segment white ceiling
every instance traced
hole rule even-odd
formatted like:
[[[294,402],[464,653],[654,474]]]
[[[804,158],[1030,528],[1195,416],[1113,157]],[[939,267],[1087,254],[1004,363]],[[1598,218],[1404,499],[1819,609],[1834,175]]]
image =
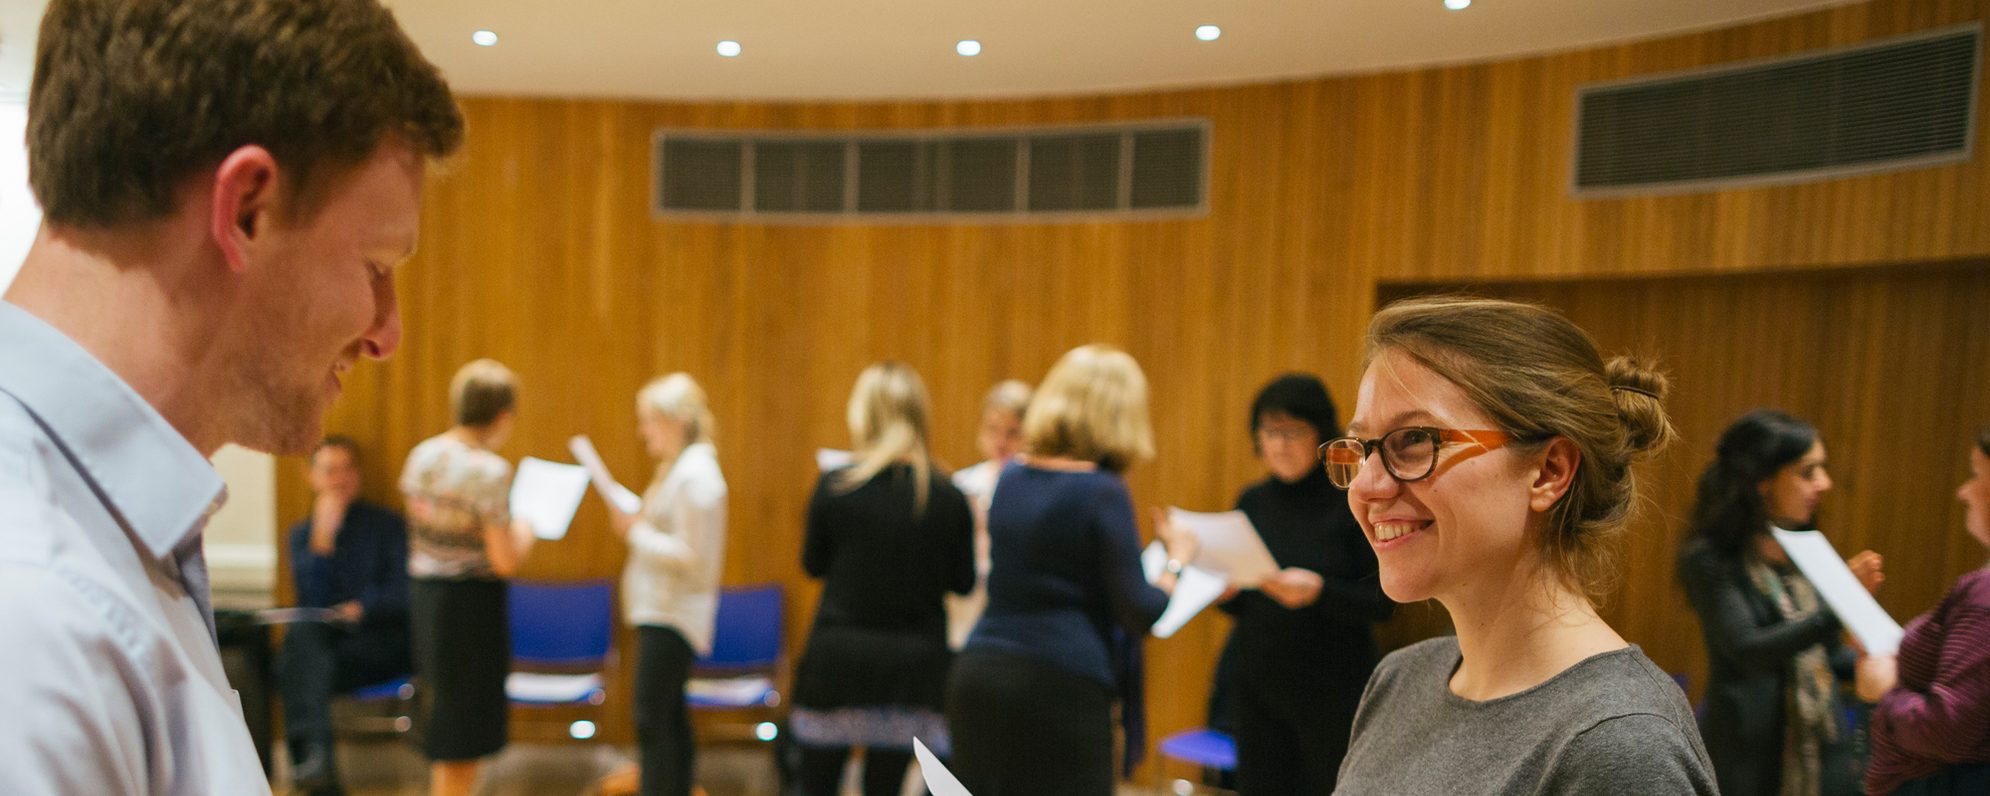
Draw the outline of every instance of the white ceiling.
[[[1476,0],[1466,10],[1451,12],[1435,0],[599,0],[384,0],[462,93],[685,99],[877,99],[1069,95],[1181,86],[1239,83],[1497,59],[1702,29],[1844,4],[1849,0]],[[31,67],[34,30],[46,0],[0,0],[0,98],[24,96]],[[745,51],[737,58],[720,58],[713,49],[721,38],[740,41]],[[978,38],[985,52],[971,59],[954,54],[955,41]],[[1197,24],[1221,25],[1222,38],[1205,44],[1192,36]],[[496,47],[477,47],[469,36],[482,27],[502,37]]]

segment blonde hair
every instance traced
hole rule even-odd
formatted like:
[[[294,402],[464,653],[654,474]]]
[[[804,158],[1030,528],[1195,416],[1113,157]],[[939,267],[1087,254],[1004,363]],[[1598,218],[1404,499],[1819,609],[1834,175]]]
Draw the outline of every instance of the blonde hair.
[[[639,412],[646,409],[685,425],[685,444],[710,443],[716,439],[716,423],[708,406],[706,394],[694,378],[683,372],[675,372],[654,379],[643,386],[637,394],[636,405]]]
[[[912,465],[915,491],[915,513],[923,513],[930,490],[931,458],[928,441],[929,398],[922,380],[910,366],[900,362],[886,361],[870,365],[858,377],[847,406],[846,418],[853,444],[853,463],[833,476],[834,487],[843,492],[852,491],[866,484],[887,467],[902,462]]]
[[[1136,462],[1154,457],[1153,435],[1149,418],[1147,381],[1138,363],[1126,352],[1101,344],[1089,344],[1065,353],[1046,375],[1024,413],[1024,448],[1030,455],[1064,457],[1095,462],[1102,468],[1121,473]]]
[[[1009,379],[994,385],[985,395],[982,404],[984,415],[987,411],[996,410],[1009,412],[1019,419],[1026,415],[1026,410],[1032,398],[1032,389],[1030,385],[1019,380]]]
[[[1637,500],[1632,463],[1662,448],[1677,435],[1662,406],[1669,384],[1665,376],[1641,360],[1623,355],[1605,362],[1589,334],[1550,309],[1534,304],[1461,296],[1437,296],[1400,301],[1383,308],[1371,319],[1366,356],[1371,364],[1384,352],[1397,351],[1457,386],[1499,427],[1525,444],[1538,446],[1557,436],[1568,440],[1580,451],[1580,462],[1568,489],[1551,510],[1541,542],[1543,558],[1567,584],[1596,600],[1615,578],[1613,542],[1628,523]]]
[[[515,408],[518,383],[515,373],[495,359],[481,358],[463,365],[453,376],[449,390],[449,398],[457,424],[465,427],[480,428],[488,426],[504,413]]]

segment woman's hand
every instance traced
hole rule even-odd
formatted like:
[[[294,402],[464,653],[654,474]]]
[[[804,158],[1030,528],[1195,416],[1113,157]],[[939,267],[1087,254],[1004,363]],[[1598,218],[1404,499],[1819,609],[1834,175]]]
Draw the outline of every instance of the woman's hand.
[[[1876,703],[1897,684],[1897,659],[1891,655],[1861,657],[1856,663],[1855,672],[1855,689],[1859,698],[1868,703]]]
[[[638,519],[637,515],[623,512],[611,505],[607,508],[611,529],[620,537],[626,539],[630,530]]]
[[[1878,589],[1885,579],[1882,569],[1883,561],[1881,555],[1871,550],[1864,550],[1847,560],[1847,566],[1867,591],[1876,594]]]
[[[1272,575],[1259,585],[1259,591],[1288,609],[1298,609],[1313,604],[1318,598],[1324,585],[1322,576],[1310,570],[1296,567],[1288,567]]]
[[[1166,511],[1156,507],[1153,511],[1156,536],[1162,543],[1169,559],[1180,563],[1185,566],[1191,564],[1199,550],[1199,541],[1193,533],[1174,525],[1168,518]]]

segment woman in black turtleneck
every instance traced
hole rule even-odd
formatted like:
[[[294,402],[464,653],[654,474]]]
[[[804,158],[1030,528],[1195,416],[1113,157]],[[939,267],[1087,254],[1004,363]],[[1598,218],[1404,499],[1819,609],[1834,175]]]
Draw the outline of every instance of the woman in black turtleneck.
[[[1230,659],[1228,686],[1234,706],[1238,757],[1237,784],[1242,796],[1331,793],[1348,740],[1350,727],[1366,683],[1378,657],[1370,625],[1389,617],[1394,607],[1379,587],[1376,558],[1350,511],[1346,494],[1329,483],[1316,452],[1318,445],[1340,433],[1335,407],[1321,380],[1302,373],[1278,377],[1260,391],[1251,409],[1251,426],[1256,450],[1271,476],[1243,491],[1237,501],[1283,569],[1256,589],[1241,591],[1221,607],[1236,620],[1224,654]]]

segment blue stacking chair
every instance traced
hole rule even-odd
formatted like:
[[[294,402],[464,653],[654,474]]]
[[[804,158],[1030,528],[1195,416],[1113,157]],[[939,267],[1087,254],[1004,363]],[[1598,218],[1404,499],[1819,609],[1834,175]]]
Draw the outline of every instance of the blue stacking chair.
[[[1234,771],[1236,766],[1236,747],[1233,739],[1227,734],[1206,728],[1197,728],[1176,733],[1161,740],[1159,750],[1162,756],[1199,767],[1202,771],[1203,784],[1209,784],[1220,780],[1222,774]]]
[[[340,715],[341,711],[334,714],[335,729],[341,732],[364,734],[405,734],[412,728],[412,705],[416,688],[409,676],[402,676],[390,680],[361,687],[340,695],[341,699],[362,715]]]
[[[712,650],[693,664],[693,676],[686,686],[687,701],[695,710],[740,713],[746,717],[750,737],[771,743],[780,734],[779,711],[783,702],[780,682],[783,668],[784,594],[779,583],[722,589],[719,599]]]
[[[604,682],[612,661],[614,584],[606,579],[563,583],[514,581],[509,585],[509,620],[513,652],[513,669],[506,682],[507,696],[514,705],[532,707],[585,705],[599,708],[605,701]],[[570,736],[579,739],[594,737],[596,723],[578,720],[569,726]]]

